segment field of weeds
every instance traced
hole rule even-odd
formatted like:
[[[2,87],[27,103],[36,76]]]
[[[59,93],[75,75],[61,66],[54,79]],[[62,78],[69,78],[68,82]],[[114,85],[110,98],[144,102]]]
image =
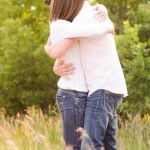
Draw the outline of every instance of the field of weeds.
[[[1,112],[0,117],[0,150],[62,150],[64,146],[63,144],[63,140],[61,130],[61,120],[59,115],[56,115],[56,117],[48,117],[47,115],[43,115],[42,111],[38,109],[32,108],[31,108],[26,111],[28,115],[22,116],[18,114],[16,117],[8,118],[4,117],[4,114],[5,113]],[[150,119],[149,115],[145,115],[142,119],[138,113],[136,116],[128,115],[128,120],[124,121],[123,120],[123,119],[119,117],[118,120],[118,125],[119,123],[117,134],[117,138],[118,150],[149,150],[150,148]]]

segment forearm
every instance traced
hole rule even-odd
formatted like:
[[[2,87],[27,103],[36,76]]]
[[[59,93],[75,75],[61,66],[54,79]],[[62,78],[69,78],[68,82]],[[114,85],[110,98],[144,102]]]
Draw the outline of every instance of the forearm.
[[[51,53],[51,57],[55,59],[62,57],[78,40],[78,38],[73,38],[71,39],[67,38],[69,39],[65,39],[61,41],[55,45],[54,44],[53,49]]]
[[[50,45],[46,45],[45,47],[45,51],[48,56],[52,58],[53,58],[52,55],[53,49],[54,49],[52,44]]]
[[[112,31],[114,27],[113,26],[112,22],[109,19],[103,22],[97,23],[92,23],[83,25],[79,24],[71,23],[67,21],[61,20],[59,20],[54,23],[52,23],[51,28],[51,36],[57,38],[57,37],[61,39],[83,37],[91,37],[96,35],[101,36],[105,33],[110,32]]]
[[[53,71],[56,75],[61,76],[66,76],[74,73],[75,68],[76,69],[74,65],[71,63],[67,63],[67,64],[62,60],[56,60],[53,68]]]
[[[73,38],[71,39],[65,39],[56,44],[52,45],[52,44],[47,43],[45,47],[45,51],[47,54],[49,56],[54,59],[56,59],[62,57],[67,51],[67,50],[73,46],[73,43],[74,45],[76,41],[77,43],[78,38]]]
[[[112,20],[107,19],[109,20],[100,23],[96,23],[85,25],[76,25],[76,27],[72,28],[71,32],[70,30],[70,34],[69,38],[78,37],[88,37],[97,36],[101,36],[106,33],[109,32],[113,31],[114,29],[114,27],[111,21]]]

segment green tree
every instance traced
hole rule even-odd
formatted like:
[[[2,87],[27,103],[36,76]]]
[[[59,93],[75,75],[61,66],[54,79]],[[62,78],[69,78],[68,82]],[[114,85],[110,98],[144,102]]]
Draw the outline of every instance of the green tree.
[[[0,13],[0,64],[0,107],[6,108],[8,114],[16,113],[19,111],[21,112],[29,106],[33,105],[37,105],[45,109],[50,103],[54,105],[55,100],[56,78],[52,71],[53,61],[47,57],[44,51],[44,42],[45,44],[49,35],[49,29],[48,24],[49,10],[42,1],[32,0],[34,1],[26,1],[28,0],[19,1],[11,0],[13,1],[6,0],[4,1],[0,1],[0,11],[2,12],[4,8],[6,13]]]
[[[125,74],[129,93],[129,97],[126,98],[126,100],[123,105],[123,111],[132,113],[136,114],[139,110],[142,113],[148,113],[150,110],[150,93],[149,95],[148,89],[150,89],[150,83],[149,85],[150,79],[150,65],[149,67],[150,62],[148,56],[148,52],[146,48],[147,44],[146,42],[142,43],[139,38],[138,34],[141,27],[141,25],[134,25],[134,27],[131,26],[128,21],[124,21],[124,33],[116,36],[117,47],[122,65],[124,69]]]
[[[100,3],[105,5],[108,9],[109,15],[112,20],[115,24],[115,28],[117,32],[118,33],[122,32],[123,26],[123,21],[128,20],[130,20],[130,23],[133,25],[138,22],[139,16],[137,15],[138,7],[141,4],[147,4],[148,1],[146,0],[123,0],[125,1],[121,0],[108,0],[110,1],[102,0],[94,0],[94,3]]]

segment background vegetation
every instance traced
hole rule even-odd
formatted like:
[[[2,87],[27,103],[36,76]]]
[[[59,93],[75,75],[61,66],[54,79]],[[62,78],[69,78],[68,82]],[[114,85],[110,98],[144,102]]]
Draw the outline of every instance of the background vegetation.
[[[0,149],[3,150],[62,150],[63,148],[63,142],[61,130],[61,124],[60,117],[61,116],[57,115],[57,118],[53,117],[49,117],[48,115],[43,115],[42,111],[38,109],[32,108],[31,108],[27,110],[27,114],[29,114],[23,117],[19,115],[18,115],[14,118],[9,118],[5,119],[4,112],[1,112],[0,117]],[[125,121],[120,117],[118,123],[119,123],[119,127],[117,133],[117,140],[118,150],[149,150],[150,148],[150,116],[146,115],[142,118],[141,118],[140,114],[137,114],[134,118],[132,115],[128,115],[129,119]],[[67,149],[70,150],[72,149]]]
[[[18,112],[22,112],[30,106],[38,106],[45,110],[50,106],[55,107],[55,92],[57,88],[56,84],[57,78],[52,71],[53,61],[45,53],[43,49],[49,35],[49,8],[45,6],[42,0],[31,0],[33,1],[25,0],[1,0],[0,3],[0,72],[0,109],[4,108],[6,114],[12,115]],[[93,1],[93,5],[98,2],[104,4],[108,9],[110,18],[113,20],[116,30],[116,38],[117,48],[122,66],[124,71],[127,83],[129,95],[125,100],[119,112],[121,114],[131,113],[136,115],[139,111],[143,115],[150,112],[150,56],[150,1],[146,0],[127,0],[123,1],[119,0],[99,0]]]

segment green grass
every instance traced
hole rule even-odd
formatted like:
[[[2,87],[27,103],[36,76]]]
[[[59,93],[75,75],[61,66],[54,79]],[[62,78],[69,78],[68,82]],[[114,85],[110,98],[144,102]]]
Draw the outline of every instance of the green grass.
[[[122,120],[120,117],[118,123],[119,121],[120,129],[119,127],[117,135],[118,149],[121,150],[150,150],[150,117],[149,115],[145,115],[145,117],[143,118],[140,117],[140,114],[137,114],[137,115],[133,117],[132,115],[128,115],[128,120],[126,121],[122,121]]]
[[[63,139],[61,133],[61,123],[59,115],[55,117],[49,117],[41,112],[41,110],[33,108],[31,108],[27,110],[28,115],[22,116],[18,115],[14,118],[5,118],[3,112],[1,112],[0,117],[0,150],[62,150],[63,148]],[[117,135],[118,149],[119,150],[149,150],[150,148],[150,117],[148,116],[143,117],[145,118],[141,118],[139,114],[135,116],[134,117],[130,115],[127,117],[129,117],[128,121],[123,121],[120,117],[119,120],[119,127]]]

